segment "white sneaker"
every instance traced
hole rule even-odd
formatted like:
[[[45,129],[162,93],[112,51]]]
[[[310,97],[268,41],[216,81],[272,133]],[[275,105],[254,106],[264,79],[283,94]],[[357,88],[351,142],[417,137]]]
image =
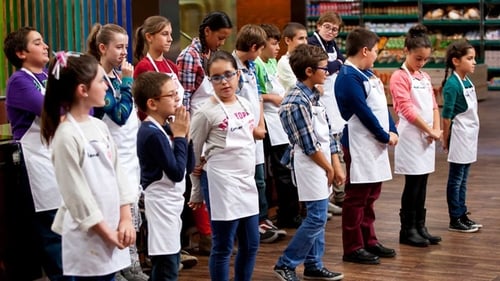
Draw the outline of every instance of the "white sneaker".
[[[328,212],[333,214],[334,215],[341,215],[342,213],[342,208],[338,206],[333,203],[329,202],[328,205]]]
[[[270,229],[278,234],[279,238],[285,237],[287,234],[286,230],[280,229],[275,225],[274,225],[272,221],[268,219],[264,220],[264,222],[266,225],[270,227]]]

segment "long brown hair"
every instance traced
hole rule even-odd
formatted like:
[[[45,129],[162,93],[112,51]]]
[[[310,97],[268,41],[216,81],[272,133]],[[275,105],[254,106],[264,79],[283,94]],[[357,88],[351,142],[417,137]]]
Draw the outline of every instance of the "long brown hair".
[[[166,18],[162,16],[151,16],[146,18],[144,22],[141,26],[137,28],[135,35],[134,57],[139,62],[146,54],[149,48],[148,44],[145,37],[147,33],[153,35],[158,33],[162,31],[166,26],[171,25],[171,22]]]
[[[125,29],[119,25],[113,24],[107,24],[103,25],[96,23],[92,28],[92,29],[88,36],[87,41],[88,54],[92,55],[99,61],[101,57],[101,53],[99,50],[99,44],[103,44],[107,46],[111,41],[115,34],[121,34],[128,35]]]

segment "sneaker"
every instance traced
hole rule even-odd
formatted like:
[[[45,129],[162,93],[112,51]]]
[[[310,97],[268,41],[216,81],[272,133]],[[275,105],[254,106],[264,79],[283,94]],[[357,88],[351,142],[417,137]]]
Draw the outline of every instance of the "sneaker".
[[[262,222],[265,224],[270,227],[270,229],[278,234],[279,238],[285,237],[287,234],[287,232],[285,230],[281,229],[274,225],[272,221],[268,219],[266,219]]]
[[[328,205],[328,212],[333,214],[334,215],[342,215],[342,208],[331,202],[329,202]]]
[[[260,242],[263,243],[271,243],[275,241],[276,241],[279,236],[276,232],[272,230],[269,226],[265,224],[264,224],[259,225]]]
[[[121,275],[125,280],[130,281],[148,281],[149,277],[148,275],[147,275],[143,272],[141,267],[139,261],[135,262],[130,266],[120,271]],[[116,280],[120,280],[117,277]]]
[[[278,267],[280,266],[275,266],[273,270],[275,275],[282,281],[300,281],[300,280],[297,276],[295,270],[287,267],[286,266]]]
[[[456,218],[458,219],[451,219],[448,230],[451,231],[467,233],[477,232],[480,229],[471,225],[468,225],[462,222],[461,218]]]
[[[128,281],[128,280],[124,278],[126,277],[122,277],[124,276],[119,272],[118,271],[115,275],[115,281]]]
[[[334,215],[330,212],[327,212],[327,221],[330,221],[333,216]]]
[[[342,273],[334,272],[330,271],[324,267],[320,269],[305,269],[304,272],[304,279],[307,280],[326,280],[330,281],[341,280],[345,277]]]
[[[460,217],[461,221],[466,225],[478,228],[482,228],[483,226],[483,225],[474,221],[469,219],[468,214],[470,213],[466,213]]]
[[[184,269],[188,269],[193,267],[198,263],[198,259],[194,256],[190,255],[187,251],[183,250],[181,250],[180,257],[181,264],[182,264]]]

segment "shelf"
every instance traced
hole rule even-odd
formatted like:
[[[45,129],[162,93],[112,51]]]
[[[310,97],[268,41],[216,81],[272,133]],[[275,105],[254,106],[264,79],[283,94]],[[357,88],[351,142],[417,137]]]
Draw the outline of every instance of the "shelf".
[[[486,24],[484,25],[500,25],[500,19],[485,19],[484,23]]]
[[[347,21],[358,20],[359,22],[360,16],[360,15],[340,15],[340,16],[342,19],[342,21]],[[308,16],[306,20],[315,21],[319,20],[319,16]]]
[[[489,91],[500,91],[500,86],[493,86],[489,85],[488,88]]]
[[[373,31],[379,36],[392,37],[397,37],[404,36],[408,33],[406,32],[377,32]]]
[[[361,2],[366,3],[415,3],[415,0],[364,0]]]
[[[445,4],[443,5],[452,4],[479,4],[480,2],[480,0],[422,0],[422,4],[438,4],[440,5]]]
[[[366,20],[418,20],[418,15],[416,14],[412,14],[414,15],[363,15],[363,19]]]
[[[484,41],[485,47],[499,47],[500,45],[500,40],[486,40]]]
[[[480,24],[480,20],[431,20],[425,19],[421,22],[425,25],[452,25],[456,26],[467,25],[478,25]]]
[[[488,72],[500,72],[500,67],[488,67]]]

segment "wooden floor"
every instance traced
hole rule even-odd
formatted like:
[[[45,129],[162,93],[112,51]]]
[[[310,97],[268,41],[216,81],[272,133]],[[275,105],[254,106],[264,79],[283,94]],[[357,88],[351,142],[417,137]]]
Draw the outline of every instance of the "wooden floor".
[[[379,240],[385,245],[396,249],[397,257],[390,259],[382,259],[381,265],[361,265],[342,262],[342,255],[340,217],[335,217],[327,223],[326,248],[324,262],[327,268],[344,273],[346,281],[391,280],[461,280],[481,281],[492,280],[500,281],[500,103],[500,92],[490,92],[486,100],[479,102],[479,111],[481,122],[479,145],[478,162],[472,165],[469,179],[467,204],[472,218],[485,225],[479,232],[470,234],[457,233],[448,231],[448,217],[445,191],[448,169],[445,154],[438,149],[435,173],[430,176],[428,188],[427,205],[428,212],[427,225],[431,233],[442,236],[443,240],[439,245],[433,245],[426,248],[416,248],[398,244],[400,196],[404,177],[395,175],[393,180],[384,183],[380,199],[376,203],[376,229]],[[271,272],[275,262],[288,243],[289,239],[272,244],[261,244],[253,277],[257,281],[277,280]],[[181,271],[179,280],[183,281],[208,280],[207,257],[199,257],[199,264],[192,268]],[[302,276],[303,266],[298,266],[297,273]],[[289,230],[289,238],[294,232]]]

